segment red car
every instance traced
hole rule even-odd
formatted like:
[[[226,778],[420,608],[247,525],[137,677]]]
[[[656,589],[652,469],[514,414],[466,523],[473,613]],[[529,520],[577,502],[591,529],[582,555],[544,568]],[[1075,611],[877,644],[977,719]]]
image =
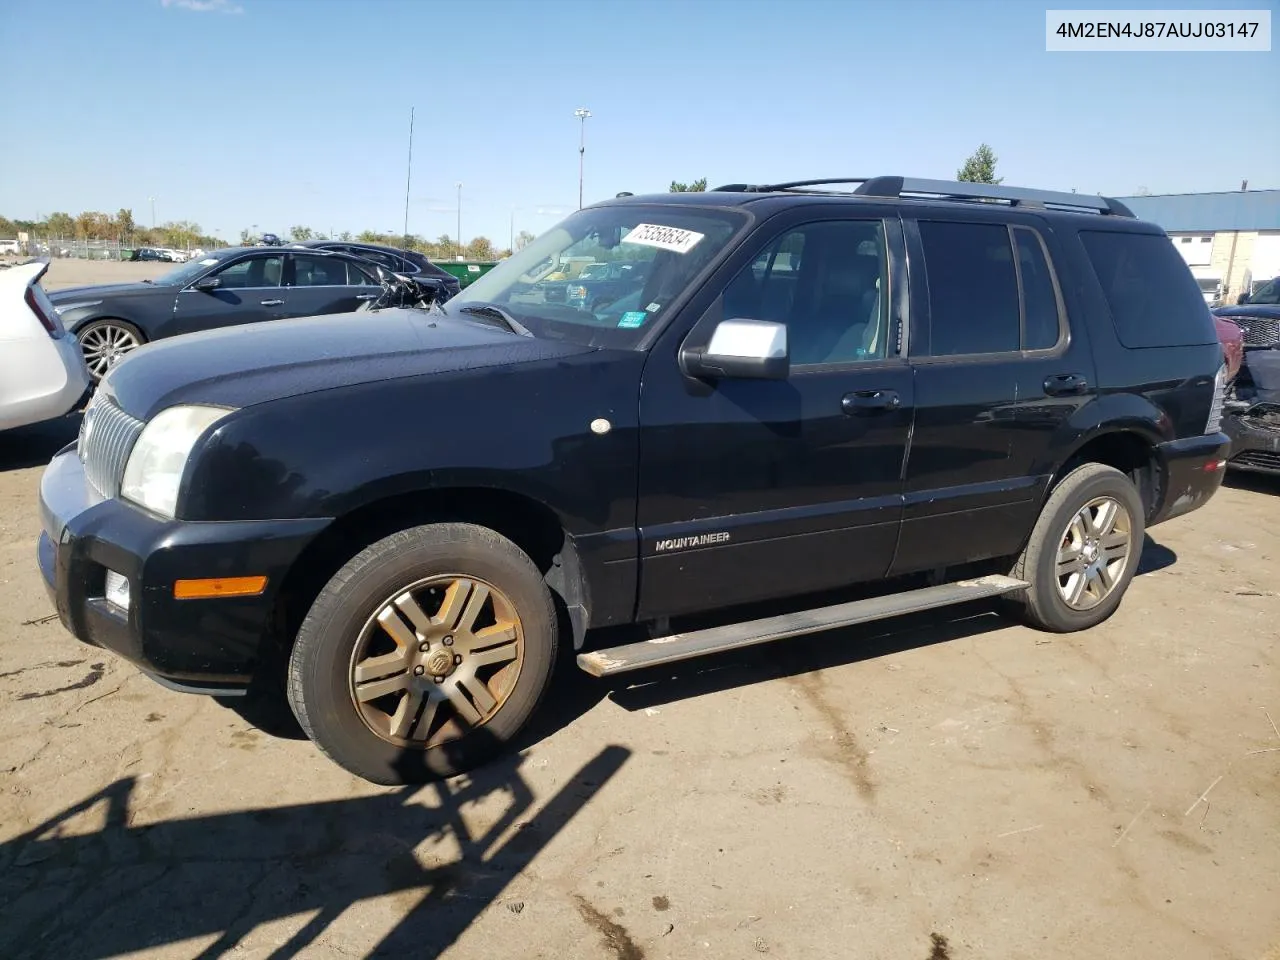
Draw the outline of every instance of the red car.
[[[1236,323],[1222,317],[1214,316],[1218,338],[1222,345],[1227,366],[1227,379],[1228,383],[1234,380],[1240,369],[1243,359],[1243,334],[1241,329]]]

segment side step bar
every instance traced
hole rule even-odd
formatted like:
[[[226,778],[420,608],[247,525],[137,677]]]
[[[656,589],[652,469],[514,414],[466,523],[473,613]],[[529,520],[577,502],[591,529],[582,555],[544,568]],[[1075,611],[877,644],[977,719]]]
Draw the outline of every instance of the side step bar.
[[[580,668],[596,677],[606,677],[647,667],[672,663],[714,653],[809,633],[889,618],[905,614],[992,597],[1026,589],[1029,585],[1026,581],[999,575],[992,575],[750,621],[735,623],[688,633],[681,633],[580,654],[576,658]]]

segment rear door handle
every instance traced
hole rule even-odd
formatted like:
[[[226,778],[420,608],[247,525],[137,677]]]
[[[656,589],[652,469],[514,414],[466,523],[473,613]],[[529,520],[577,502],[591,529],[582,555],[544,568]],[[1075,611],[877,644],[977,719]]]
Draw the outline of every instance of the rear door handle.
[[[371,293],[367,294],[356,295],[355,299],[365,301],[376,299],[376,297],[379,295],[375,293]]]
[[[1086,393],[1088,389],[1087,378],[1080,374],[1061,374],[1048,376],[1044,382],[1044,392],[1049,396],[1059,396],[1078,395]]]
[[[897,409],[901,404],[901,399],[897,391],[885,389],[881,390],[873,390],[857,391],[845,394],[841,401],[842,411],[847,415],[854,416]]]
[[[284,304],[284,299],[268,299],[260,301],[260,305],[265,306],[275,306]]]

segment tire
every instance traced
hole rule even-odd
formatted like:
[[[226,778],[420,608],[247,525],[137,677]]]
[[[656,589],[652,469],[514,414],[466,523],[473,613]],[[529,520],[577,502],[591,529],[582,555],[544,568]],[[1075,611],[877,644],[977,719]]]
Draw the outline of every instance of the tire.
[[[551,595],[537,567],[515,544],[486,527],[444,522],[401,531],[370,545],[340,569],[320,592],[301,625],[290,657],[287,690],[290,706],[307,736],[334,762],[368,781],[391,785],[439,780],[473,768],[498,754],[526,724],[546,690],[556,658],[557,622]]]
[[[1144,505],[1133,483],[1118,469],[1090,462],[1076,468],[1061,480],[1045,503],[1025,549],[1017,559],[1010,575],[1031,584],[1021,595],[1012,595],[1006,605],[1028,624],[1043,630],[1062,633],[1088,629],[1108,619],[1117,609],[1138,567],[1145,531]],[[1095,505],[1108,500],[1122,510],[1108,528],[1105,515]],[[1069,602],[1067,593],[1080,593],[1077,603]],[[1088,507],[1090,520],[1080,516]],[[1069,556],[1073,550],[1079,553],[1078,560]],[[1097,571],[1091,584],[1090,571]]]
[[[124,356],[146,343],[147,339],[136,326],[126,321],[114,318],[104,318],[87,323],[75,333],[89,371],[95,384]]]

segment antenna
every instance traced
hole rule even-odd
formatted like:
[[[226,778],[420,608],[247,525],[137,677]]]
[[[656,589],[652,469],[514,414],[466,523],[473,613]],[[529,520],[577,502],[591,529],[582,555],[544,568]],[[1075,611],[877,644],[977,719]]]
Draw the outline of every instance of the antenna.
[[[408,159],[406,181],[405,212],[404,217],[404,232],[402,244],[402,250],[407,253],[409,242],[409,233],[408,229],[410,200],[410,190],[412,167],[413,132],[414,124],[414,107],[411,106],[408,149]]]

